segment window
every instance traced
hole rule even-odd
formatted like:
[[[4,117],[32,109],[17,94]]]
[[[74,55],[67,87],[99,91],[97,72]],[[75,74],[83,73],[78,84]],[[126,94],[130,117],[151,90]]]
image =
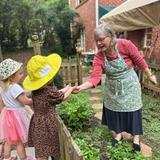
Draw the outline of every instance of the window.
[[[144,43],[144,47],[151,47],[152,33],[152,28],[148,28],[145,30]]]
[[[83,47],[85,51],[85,33],[84,29],[82,29],[80,35],[81,45],[82,49]]]
[[[76,6],[80,5],[82,2],[87,1],[85,0],[76,0]]]

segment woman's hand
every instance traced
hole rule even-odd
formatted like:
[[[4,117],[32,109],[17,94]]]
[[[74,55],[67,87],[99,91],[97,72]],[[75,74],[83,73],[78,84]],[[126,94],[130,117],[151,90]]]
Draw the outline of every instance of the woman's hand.
[[[157,79],[155,75],[153,74],[152,74],[151,70],[147,67],[144,72],[145,72],[146,76],[147,76],[148,80],[150,80],[153,84],[158,85]]]
[[[157,79],[155,75],[152,75],[147,78],[154,84],[157,85],[158,84]]]
[[[75,94],[80,92],[81,90],[81,86],[75,86],[72,91],[72,93],[76,93]]]
[[[75,86],[72,92],[73,93],[78,93],[83,90],[85,90],[89,88],[92,88],[93,86],[93,84],[91,82],[87,81],[82,84],[78,86]]]

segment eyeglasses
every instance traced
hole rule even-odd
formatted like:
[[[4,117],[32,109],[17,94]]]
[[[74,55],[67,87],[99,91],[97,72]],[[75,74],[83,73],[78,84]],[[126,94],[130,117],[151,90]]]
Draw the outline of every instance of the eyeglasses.
[[[96,39],[96,42],[102,42],[109,36],[104,36],[106,37],[103,37]]]

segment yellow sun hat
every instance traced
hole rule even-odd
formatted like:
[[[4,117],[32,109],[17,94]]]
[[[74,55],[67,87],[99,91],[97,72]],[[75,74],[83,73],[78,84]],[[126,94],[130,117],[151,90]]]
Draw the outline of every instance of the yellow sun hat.
[[[47,56],[42,56],[38,55],[34,56],[28,61],[27,66],[27,75],[23,82],[23,87],[28,90],[32,91],[36,90],[40,88],[49,82],[56,74],[60,68],[62,61],[61,57],[58,54],[54,53],[50,55],[46,57]]]

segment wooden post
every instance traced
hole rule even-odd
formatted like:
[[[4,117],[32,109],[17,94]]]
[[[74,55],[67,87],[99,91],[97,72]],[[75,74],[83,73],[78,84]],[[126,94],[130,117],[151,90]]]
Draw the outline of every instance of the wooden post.
[[[41,55],[40,41],[39,40],[38,35],[32,35],[31,39],[32,41],[34,53],[36,55]]]
[[[73,149],[72,147],[73,153],[73,160],[83,160],[83,156],[79,148],[75,142],[74,142],[72,138]]]
[[[64,142],[62,138],[63,136],[63,122],[59,116],[57,115],[56,117],[58,121],[58,125],[59,135],[60,149],[60,160],[65,160],[65,152],[64,154],[65,149]]]
[[[3,57],[1,45],[0,46],[0,62],[4,61],[3,60]]]
[[[77,63],[78,77],[78,85],[82,84],[82,70],[80,57],[81,53],[83,50],[84,49],[80,47],[76,47],[77,55]]]

